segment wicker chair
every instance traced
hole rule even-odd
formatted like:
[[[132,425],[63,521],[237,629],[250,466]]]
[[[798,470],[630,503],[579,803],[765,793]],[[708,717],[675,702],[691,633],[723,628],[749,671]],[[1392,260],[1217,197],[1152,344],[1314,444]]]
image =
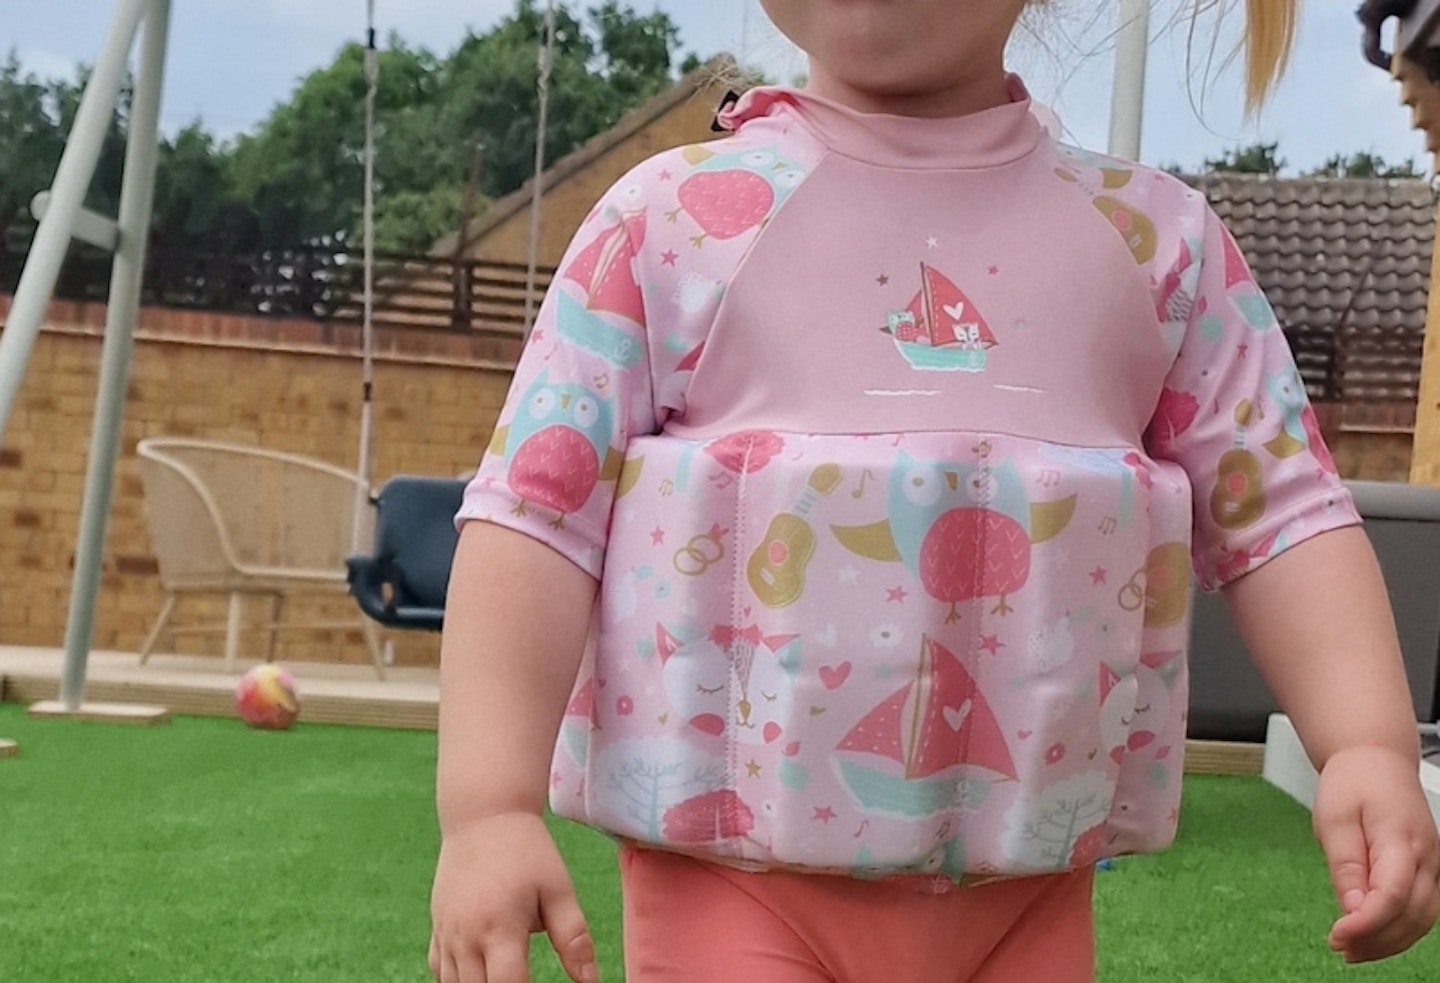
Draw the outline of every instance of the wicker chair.
[[[270,600],[266,661],[272,660],[279,628],[360,627],[376,674],[384,678],[384,665],[374,624],[362,616],[350,623],[281,623],[285,599],[296,594],[347,590],[346,561],[357,533],[353,518],[357,507],[365,509],[357,535],[362,543],[372,540],[374,519],[367,488],[358,475],[311,458],[249,446],[179,438],[148,438],[138,444],[146,513],[165,597],[162,609],[139,654],[143,665],[168,627],[179,598],[185,595],[229,595],[224,647],[225,671],[234,672],[238,655],[243,599],[259,596]]]

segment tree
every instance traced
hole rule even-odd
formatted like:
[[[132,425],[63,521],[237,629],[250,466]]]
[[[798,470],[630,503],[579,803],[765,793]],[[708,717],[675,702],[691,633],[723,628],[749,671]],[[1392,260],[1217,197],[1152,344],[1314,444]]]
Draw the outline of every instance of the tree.
[[[1410,158],[1399,164],[1391,165],[1382,156],[1366,152],[1357,152],[1346,156],[1338,153],[1330,157],[1320,166],[1307,172],[1306,177],[1355,178],[1419,178],[1423,176],[1416,168],[1414,159]]]
[[[19,219],[28,213],[28,203],[35,193],[48,185],[60,156],[55,120],[46,112],[44,85],[32,75],[22,75],[16,54],[12,51],[0,68],[0,173],[6,176],[0,184],[0,284],[9,289],[15,271],[12,267],[14,254],[19,249]]]
[[[1278,143],[1258,143],[1247,147],[1226,151],[1224,155],[1218,158],[1206,158],[1203,163],[1203,171],[1211,173],[1232,173],[1261,174],[1275,176],[1288,164],[1283,158],[1277,158]]]
[[[77,110],[89,70],[81,66],[74,81],[43,79],[23,71],[13,49],[0,64],[0,282],[12,287],[34,227],[29,208],[35,194],[50,187]],[[115,215],[123,170],[125,131],[131,95],[127,87],[120,95],[85,204],[105,214]]]
[[[377,109],[377,242],[382,249],[421,250],[457,225],[472,145],[482,143],[486,160],[479,191],[494,198],[518,189],[532,174],[538,106],[538,56],[544,33],[544,15],[535,0],[517,0],[514,11],[486,34],[470,34],[445,59],[391,36],[382,54]],[[352,242],[357,238],[362,200],[364,49],[351,44],[327,67],[311,73],[254,133],[241,138],[233,153],[235,188],[256,214],[261,241],[268,246],[290,246],[305,242]],[[640,14],[614,0],[607,0],[580,16],[566,4],[558,4],[547,145],[551,161],[567,153],[673,82],[672,63],[679,31],[665,13]]]
[[[364,49],[356,43],[345,46],[331,65],[304,77],[289,101],[276,107],[255,133],[240,137],[231,159],[236,191],[255,213],[261,245],[279,248],[318,242],[343,243],[353,236],[361,209],[363,185],[364,109],[367,85],[364,73]],[[436,93],[437,59],[425,49],[411,49],[393,35],[380,58],[381,83],[377,97],[377,185],[397,191],[414,189],[414,181],[439,183],[454,176],[435,166],[437,140],[430,108]]]
[[[663,12],[643,16],[610,0],[589,11],[584,22],[564,4],[558,5],[546,153],[552,162],[613,125],[628,111],[673,84],[673,59],[679,31]],[[515,11],[487,35],[467,37],[446,66],[445,124],[453,139],[470,135],[484,142],[487,162],[481,190],[495,198],[515,190],[532,176],[538,109],[538,52],[544,36],[544,17],[534,0],[517,0]]]
[[[455,230],[459,225],[463,192],[461,188],[453,185],[443,185],[428,191],[402,191],[389,194],[376,203],[376,245],[379,250],[411,254],[425,254],[445,232]],[[484,202],[476,202],[476,215],[483,215]]]
[[[628,7],[622,9],[616,0],[608,0],[589,13],[598,38],[598,48],[604,59],[599,71],[614,94],[626,105],[636,105],[656,95],[670,83],[673,55],[679,43],[679,30],[667,15],[657,11],[647,16],[638,15]]]
[[[197,121],[162,143],[151,248],[156,264],[226,246],[233,250],[285,250],[309,244],[349,250],[358,239],[363,203],[365,49],[354,43],[341,48],[332,63],[307,75],[258,127],[233,142],[220,142]],[[479,178],[480,202],[516,190],[531,176],[534,160],[539,52],[545,19],[535,0],[516,0],[514,11],[484,35],[470,34],[445,58],[391,35],[381,53],[376,110],[376,243],[383,249],[418,252],[458,226],[473,145],[484,147],[486,165]],[[559,3],[546,155],[552,161],[572,150],[672,83],[679,30],[665,13],[640,14],[619,0],[606,0],[580,14]],[[43,81],[22,72],[14,53],[0,67],[0,278],[5,275],[8,247],[23,238],[28,201],[51,180],[83,90],[83,71],[78,83]],[[130,99],[128,90],[120,99],[89,204],[113,215],[118,201]]]

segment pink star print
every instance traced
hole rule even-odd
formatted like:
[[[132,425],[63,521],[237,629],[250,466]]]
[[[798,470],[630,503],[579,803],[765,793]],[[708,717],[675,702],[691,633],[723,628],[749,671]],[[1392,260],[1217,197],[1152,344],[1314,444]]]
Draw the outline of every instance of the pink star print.
[[[1090,577],[1093,585],[1101,585],[1106,583],[1108,572],[1106,568],[1097,565],[1090,573]]]
[[[1000,267],[993,265],[988,268],[988,274],[992,277],[998,276],[1000,273]]]
[[[553,771],[550,779],[552,788],[558,788],[562,782],[562,777],[558,771]]]
[[[890,276],[883,274],[877,277],[877,284],[882,287],[888,286],[890,282]]]
[[[651,533],[652,545],[663,545],[665,537],[665,532],[661,527],[656,527]]]
[[[907,593],[901,585],[894,588],[887,589],[887,602],[903,603]]]
[[[667,250],[662,256],[662,265],[674,267],[678,263],[679,254],[672,250]]]
[[[658,176],[660,181],[665,182],[672,180],[673,174],[668,169],[660,171]]]
[[[813,812],[812,820],[819,821],[828,825],[829,821],[836,818],[837,815],[832,808],[828,806],[822,807],[814,807]]]
[[[983,635],[979,648],[994,656],[999,649],[1005,647],[1004,643],[1000,642],[997,635]]]

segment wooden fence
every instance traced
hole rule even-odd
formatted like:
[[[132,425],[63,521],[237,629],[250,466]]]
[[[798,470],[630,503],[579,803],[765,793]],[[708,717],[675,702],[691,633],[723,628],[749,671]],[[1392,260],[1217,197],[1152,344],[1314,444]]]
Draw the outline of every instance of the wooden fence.
[[[522,264],[466,260],[458,262],[441,258],[385,254],[377,258],[375,273],[375,304],[372,322],[377,326],[519,336],[524,332],[527,308],[527,267]],[[363,293],[358,289],[350,289],[328,314],[334,320],[358,322],[363,318]],[[539,268],[528,301],[537,307],[553,279],[553,268]]]
[[[353,323],[363,320],[363,269],[356,256],[323,248],[304,248],[247,254],[185,251],[168,252],[157,242],[148,256],[143,302],[150,305]],[[521,264],[384,253],[376,259],[374,325],[385,328],[470,333],[517,338],[524,333],[527,303],[527,269]],[[1381,329],[1348,324],[1343,314],[1312,324],[1313,311],[1287,310],[1284,291],[1275,290],[1276,309],[1313,402],[1342,403],[1349,407],[1379,407],[1389,414],[1404,407],[1412,420],[1419,389],[1425,325],[1392,322]],[[56,295],[67,299],[103,302],[108,288],[109,256],[76,246],[62,271]],[[18,255],[0,256],[0,292],[19,278]],[[553,267],[538,269],[531,300],[538,306],[555,274]]]
[[[363,319],[363,267],[357,256],[320,247],[246,253],[169,250],[156,243],[149,251],[142,301],[146,305],[354,323]],[[527,305],[527,268],[521,264],[384,253],[376,255],[373,323],[378,327],[488,334],[516,338],[524,333]],[[55,294],[63,299],[104,302],[108,293],[110,256],[86,247],[75,247],[66,261]],[[0,291],[12,291],[19,275],[19,256],[9,263],[0,262]],[[553,268],[538,268],[531,299],[537,307],[551,283]]]

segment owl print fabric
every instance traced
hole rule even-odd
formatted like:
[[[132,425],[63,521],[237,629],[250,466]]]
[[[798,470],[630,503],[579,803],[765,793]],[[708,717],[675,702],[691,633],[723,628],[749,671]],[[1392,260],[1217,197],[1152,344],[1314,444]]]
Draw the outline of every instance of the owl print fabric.
[[[625,839],[755,869],[788,868],[875,877],[920,873],[965,881],[1074,868],[1114,854],[1160,849],[1174,836],[1183,760],[1191,573],[1216,588],[1308,537],[1358,520],[1321,440],[1282,334],[1237,249],[1199,195],[1168,175],[1060,146],[1044,135],[1017,80],[1011,105],[952,121],[867,117],[789,89],[756,89],[728,114],[729,138],[656,156],[619,183],[584,222],[546,300],[499,427],[459,516],[505,524],[542,540],[602,580],[595,638],[563,721],[551,782],[553,809]]]

